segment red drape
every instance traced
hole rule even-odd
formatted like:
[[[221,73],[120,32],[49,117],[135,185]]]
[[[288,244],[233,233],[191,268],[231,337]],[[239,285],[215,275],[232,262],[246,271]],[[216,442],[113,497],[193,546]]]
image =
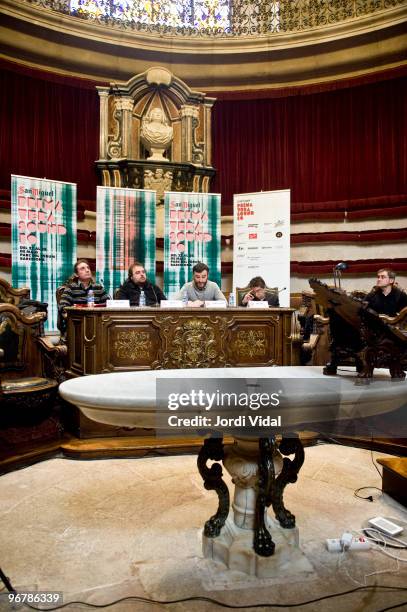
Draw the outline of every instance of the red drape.
[[[314,94],[255,100],[220,100],[214,105],[213,116],[214,165],[218,171],[213,190],[222,193],[223,213],[231,213],[233,193],[291,188],[292,202],[320,202],[405,193],[407,182],[407,79],[402,77],[371,84]]]
[[[95,200],[97,179],[94,163],[98,156],[99,128],[99,98],[96,90],[82,88],[77,85],[64,84],[28,76],[4,69],[0,73],[0,89],[2,93],[0,100],[0,188],[10,189],[10,173],[78,183],[78,198]]]
[[[294,214],[305,214],[301,205],[296,210],[296,203],[335,202],[343,210],[343,201],[384,196],[382,208],[386,205],[386,197],[405,194],[407,182],[407,77],[398,77],[336,90],[314,93],[299,89],[296,95],[248,100],[217,100],[213,110],[214,165],[218,172],[211,191],[222,192],[223,214],[231,214],[233,193],[291,188]],[[91,201],[85,207],[94,207],[97,178],[93,162],[98,158],[99,124],[99,100],[93,83],[31,71],[2,63],[0,109],[0,189],[10,189],[10,173],[77,182],[79,199]]]

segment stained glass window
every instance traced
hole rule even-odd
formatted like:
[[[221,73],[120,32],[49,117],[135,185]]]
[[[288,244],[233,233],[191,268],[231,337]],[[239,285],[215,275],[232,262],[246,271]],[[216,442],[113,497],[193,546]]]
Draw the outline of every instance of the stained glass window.
[[[153,24],[174,27],[201,29],[208,29],[220,31],[226,31],[230,28],[231,8],[232,0],[164,0],[160,1],[154,0],[71,0],[70,5],[72,15],[73,14],[98,18],[112,18],[116,20],[131,21],[143,24]]]

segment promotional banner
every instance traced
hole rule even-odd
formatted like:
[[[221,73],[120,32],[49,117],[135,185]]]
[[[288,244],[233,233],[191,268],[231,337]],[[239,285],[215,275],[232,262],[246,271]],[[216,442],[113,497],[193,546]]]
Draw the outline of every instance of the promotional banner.
[[[234,238],[233,261],[233,291],[238,287],[245,287],[253,277],[259,276],[263,278],[267,287],[277,287],[279,291],[279,298],[280,306],[289,306],[290,298],[290,190],[281,190],[265,192],[234,195]]]
[[[196,193],[165,192],[164,205],[165,210],[164,231],[164,293],[170,297],[178,291],[184,284],[192,279],[192,267],[199,262],[203,262],[209,266],[209,279],[221,286],[221,250],[220,217],[221,199],[220,194]]]
[[[144,266],[150,281],[155,282],[156,238],[156,192],[151,190],[141,190],[98,186],[97,191],[97,226],[96,259],[97,281],[103,284],[108,294],[113,297],[115,290],[126,280],[129,266],[135,261],[141,262]]]
[[[12,286],[17,287],[30,287],[31,299],[48,303],[48,318],[44,328],[48,331],[57,331],[57,318],[56,289],[72,274],[76,256],[77,213],[76,184],[12,175],[11,180],[12,253]]]

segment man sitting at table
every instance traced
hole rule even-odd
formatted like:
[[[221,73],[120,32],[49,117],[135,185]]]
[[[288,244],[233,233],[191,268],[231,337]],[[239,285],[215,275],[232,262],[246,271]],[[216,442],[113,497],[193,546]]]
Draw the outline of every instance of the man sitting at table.
[[[205,263],[199,262],[193,267],[193,280],[184,284],[180,291],[176,294],[175,299],[182,300],[186,294],[189,306],[196,307],[203,306],[205,301],[226,301],[226,299],[219,287],[215,282],[208,280],[209,270],[208,266]]]
[[[130,306],[139,306],[140,295],[142,290],[144,291],[146,302],[146,306],[152,306],[159,305],[162,300],[167,300],[161,289],[156,285],[152,284],[146,277],[146,272],[143,265],[139,262],[135,262],[129,267],[128,274],[128,279],[120,286],[115,295],[116,299],[130,300]]]
[[[278,293],[274,292],[267,291],[265,282],[263,278],[258,276],[251,279],[249,283],[250,291],[244,295],[239,305],[243,306],[247,306],[250,301],[267,301],[270,306],[275,307],[279,307],[279,300]]]
[[[60,298],[58,307],[61,314],[64,314],[65,308],[74,305],[87,305],[89,291],[93,290],[94,300],[94,304],[105,304],[109,297],[102,285],[95,283],[92,274],[89,263],[86,259],[79,259],[74,266],[74,274],[67,283],[63,292]]]
[[[378,269],[377,276],[376,287],[364,298],[370,308],[380,314],[384,314],[393,317],[407,306],[407,294],[399,288],[395,286],[395,282],[396,276],[394,271],[389,268]]]

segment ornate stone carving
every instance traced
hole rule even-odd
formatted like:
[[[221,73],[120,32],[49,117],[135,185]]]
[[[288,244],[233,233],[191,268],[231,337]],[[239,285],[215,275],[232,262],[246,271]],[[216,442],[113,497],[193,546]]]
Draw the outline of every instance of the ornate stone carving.
[[[173,128],[168,124],[163,111],[160,107],[154,107],[148,114],[143,117],[141,124],[141,140],[144,145],[150,151],[151,155],[146,159],[153,161],[168,161],[163,155],[170,145],[173,139]]]
[[[241,358],[248,357],[252,358],[261,356],[266,354],[266,334],[264,330],[255,330],[251,329],[249,330],[239,330],[237,333],[237,337],[234,343],[234,348],[236,352]]]
[[[143,357],[145,358],[149,356],[152,348],[152,343],[148,332],[132,330],[129,330],[125,332],[119,332],[117,335],[117,339],[114,344],[114,349],[115,347],[117,357],[122,358],[130,358],[133,360]]]
[[[149,167],[144,170],[144,188],[149,189],[156,190],[157,194],[157,204],[163,200],[165,191],[170,191],[172,187],[173,177],[173,173],[170,169],[165,171],[161,168],[157,168],[154,173]]]
[[[136,168],[139,176],[143,177],[143,185],[138,181],[137,188],[157,189],[157,202],[163,200],[163,191],[210,191],[210,182],[215,172],[211,164],[211,110],[215,100],[200,92],[193,91],[182,81],[165,68],[154,67],[141,74],[134,76],[126,84],[111,83],[110,88],[98,87],[100,102],[100,151],[97,167],[104,186],[133,187],[132,177],[134,173],[131,169]],[[165,170],[156,166],[164,163],[168,166]],[[119,181],[114,173],[119,175]]]

